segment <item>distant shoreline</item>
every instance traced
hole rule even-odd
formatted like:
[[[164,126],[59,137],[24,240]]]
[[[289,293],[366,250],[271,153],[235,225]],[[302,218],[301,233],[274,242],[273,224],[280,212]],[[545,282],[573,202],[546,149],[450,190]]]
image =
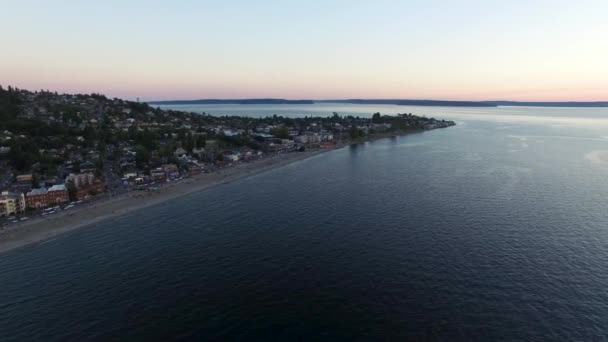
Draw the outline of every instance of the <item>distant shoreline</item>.
[[[177,100],[155,101],[146,102],[151,105],[212,105],[216,104],[251,105],[285,104],[292,105],[327,103],[352,104],[364,104],[410,106],[445,107],[505,107],[509,106],[518,107],[553,107],[576,108],[601,108],[608,107],[608,101],[565,101],[561,102],[531,101],[526,102],[514,101],[458,101],[436,100],[383,99],[358,99],[336,100],[296,100],[274,99],[201,99],[197,100]]]
[[[191,105],[204,104],[208,105],[219,104],[235,104],[244,105],[267,104],[314,104],[314,101],[310,100],[296,100],[274,99],[200,99],[198,100],[178,100],[156,101],[151,101],[147,102],[148,104],[165,105]]]

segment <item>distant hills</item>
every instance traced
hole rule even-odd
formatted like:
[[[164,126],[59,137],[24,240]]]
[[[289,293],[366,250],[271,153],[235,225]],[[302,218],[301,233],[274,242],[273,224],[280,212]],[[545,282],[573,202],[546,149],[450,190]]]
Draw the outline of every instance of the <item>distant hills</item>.
[[[608,107],[608,101],[586,102],[575,101],[563,102],[529,102],[507,101],[482,101],[485,103],[492,104],[498,106],[519,106],[542,107]]]
[[[362,104],[380,104],[387,105],[391,104],[396,105],[419,106],[435,106],[458,107],[486,107],[509,106],[549,107],[608,107],[608,102],[578,102],[574,101],[562,102],[530,102],[508,101],[457,101],[435,100],[418,100],[396,99],[349,99],[345,100],[315,100],[316,103],[339,103]]]
[[[496,107],[496,105],[490,103],[469,101],[455,101],[433,100],[418,100],[396,99],[348,99],[346,100],[326,100],[314,101],[320,103],[339,103],[362,104],[371,104],[394,105],[423,106],[441,106],[464,107]]]
[[[209,99],[187,100],[149,101],[148,103],[152,105],[186,105],[209,104],[237,104],[244,105],[267,104],[303,104],[326,103],[370,104],[393,105],[416,106],[434,106],[457,107],[486,107],[509,106],[548,107],[608,107],[608,101],[588,102],[573,101],[561,102],[530,102],[508,101],[458,101],[436,100],[387,99],[357,99],[335,100],[294,100],[263,98],[258,99]]]
[[[314,101],[310,100],[292,100],[263,98],[261,99],[209,99],[187,100],[179,100],[157,101],[152,101],[148,102],[149,104],[164,105],[184,105],[207,104],[241,104],[245,105],[258,104],[314,104]]]

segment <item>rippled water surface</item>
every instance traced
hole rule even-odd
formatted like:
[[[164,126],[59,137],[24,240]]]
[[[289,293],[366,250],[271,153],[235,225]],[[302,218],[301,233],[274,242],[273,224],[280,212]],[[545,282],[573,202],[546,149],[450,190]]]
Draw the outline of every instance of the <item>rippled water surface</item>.
[[[608,338],[608,116],[606,109],[505,108],[462,109],[384,106],[318,105],[315,115],[332,113],[409,112],[456,120],[456,127],[372,142],[326,153],[307,160],[99,224],[55,240],[0,255],[0,341],[200,339],[205,340],[397,340],[401,339],[552,340],[599,340]],[[285,106],[222,108],[222,113],[255,115],[277,111]]]

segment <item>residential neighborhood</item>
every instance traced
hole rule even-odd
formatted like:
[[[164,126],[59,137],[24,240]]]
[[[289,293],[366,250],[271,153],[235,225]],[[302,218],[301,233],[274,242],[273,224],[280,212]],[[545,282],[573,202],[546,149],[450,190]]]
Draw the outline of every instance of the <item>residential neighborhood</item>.
[[[431,129],[452,126],[453,122],[405,114],[386,116],[377,113],[365,118],[328,113],[326,117],[304,117],[294,118],[271,115],[261,118],[237,116],[216,116],[155,108],[145,103],[108,98],[98,94],[60,94],[48,91],[32,91],[0,87],[0,204],[0,217],[11,217],[44,213],[44,209],[65,207],[104,196],[114,196],[181,179],[230,167],[236,163],[245,163],[279,154],[327,148],[389,134],[397,134],[404,131]]]

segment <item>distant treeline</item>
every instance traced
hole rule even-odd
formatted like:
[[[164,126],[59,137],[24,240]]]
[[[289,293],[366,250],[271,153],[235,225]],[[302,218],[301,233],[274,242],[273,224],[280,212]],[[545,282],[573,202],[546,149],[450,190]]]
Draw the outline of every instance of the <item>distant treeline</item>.
[[[208,104],[240,104],[244,105],[259,104],[303,104],[326,103],[370,104],[391,105],[422,106],[468,107],[486,107],[509,106],[553,107],[608,107],[608,102],[578,102],[574,101],[566,102],[529,102],[507,101],[458,101],[436,100],[419,100],[397,99],[357,99],[335,100],[296,100],[274,99],[202,99],[198,100],[183,100],[151,101],[147,103],[154,105],[185,105]]]
[[[553,107],[608,107],[608,102],[577,102],[573,101],[565,102],[530,102],[508,101],[455,101],[433,100],[411,100],[389,99],[350,99],[346,100],[326,100],[316,101],[314,102],[331,103],[371,104],[394,105],[423,106],[437,106],[460,107],[486,107],[509,106]]]
[[[328,100],[316,101],[314,102],[337,103],[364,104],[398,105],[419,106],[440,106],[463,107],[496,107],[496,105],[491,103],[468,101],[454,101],[432,100],[414,100],[392,99],[350,99],[346,100]]]
[[[198,100],[179,100],[157,101],[153,101],[147,102],[150,104],[159,105],[183,105],[206,104],[240,104],[244,105],[259,104],[314,104],[314,101],[310,100],[296,100],[274,99],[200,99]]]
[[[542,107],[608,107],[608,102],[600,102],[602,101],[594,102],[579,102],[575,101],[565,102],[529,102],[507,101],[483,101],[484,103],[493,104],[499,106],[519,106]]]

